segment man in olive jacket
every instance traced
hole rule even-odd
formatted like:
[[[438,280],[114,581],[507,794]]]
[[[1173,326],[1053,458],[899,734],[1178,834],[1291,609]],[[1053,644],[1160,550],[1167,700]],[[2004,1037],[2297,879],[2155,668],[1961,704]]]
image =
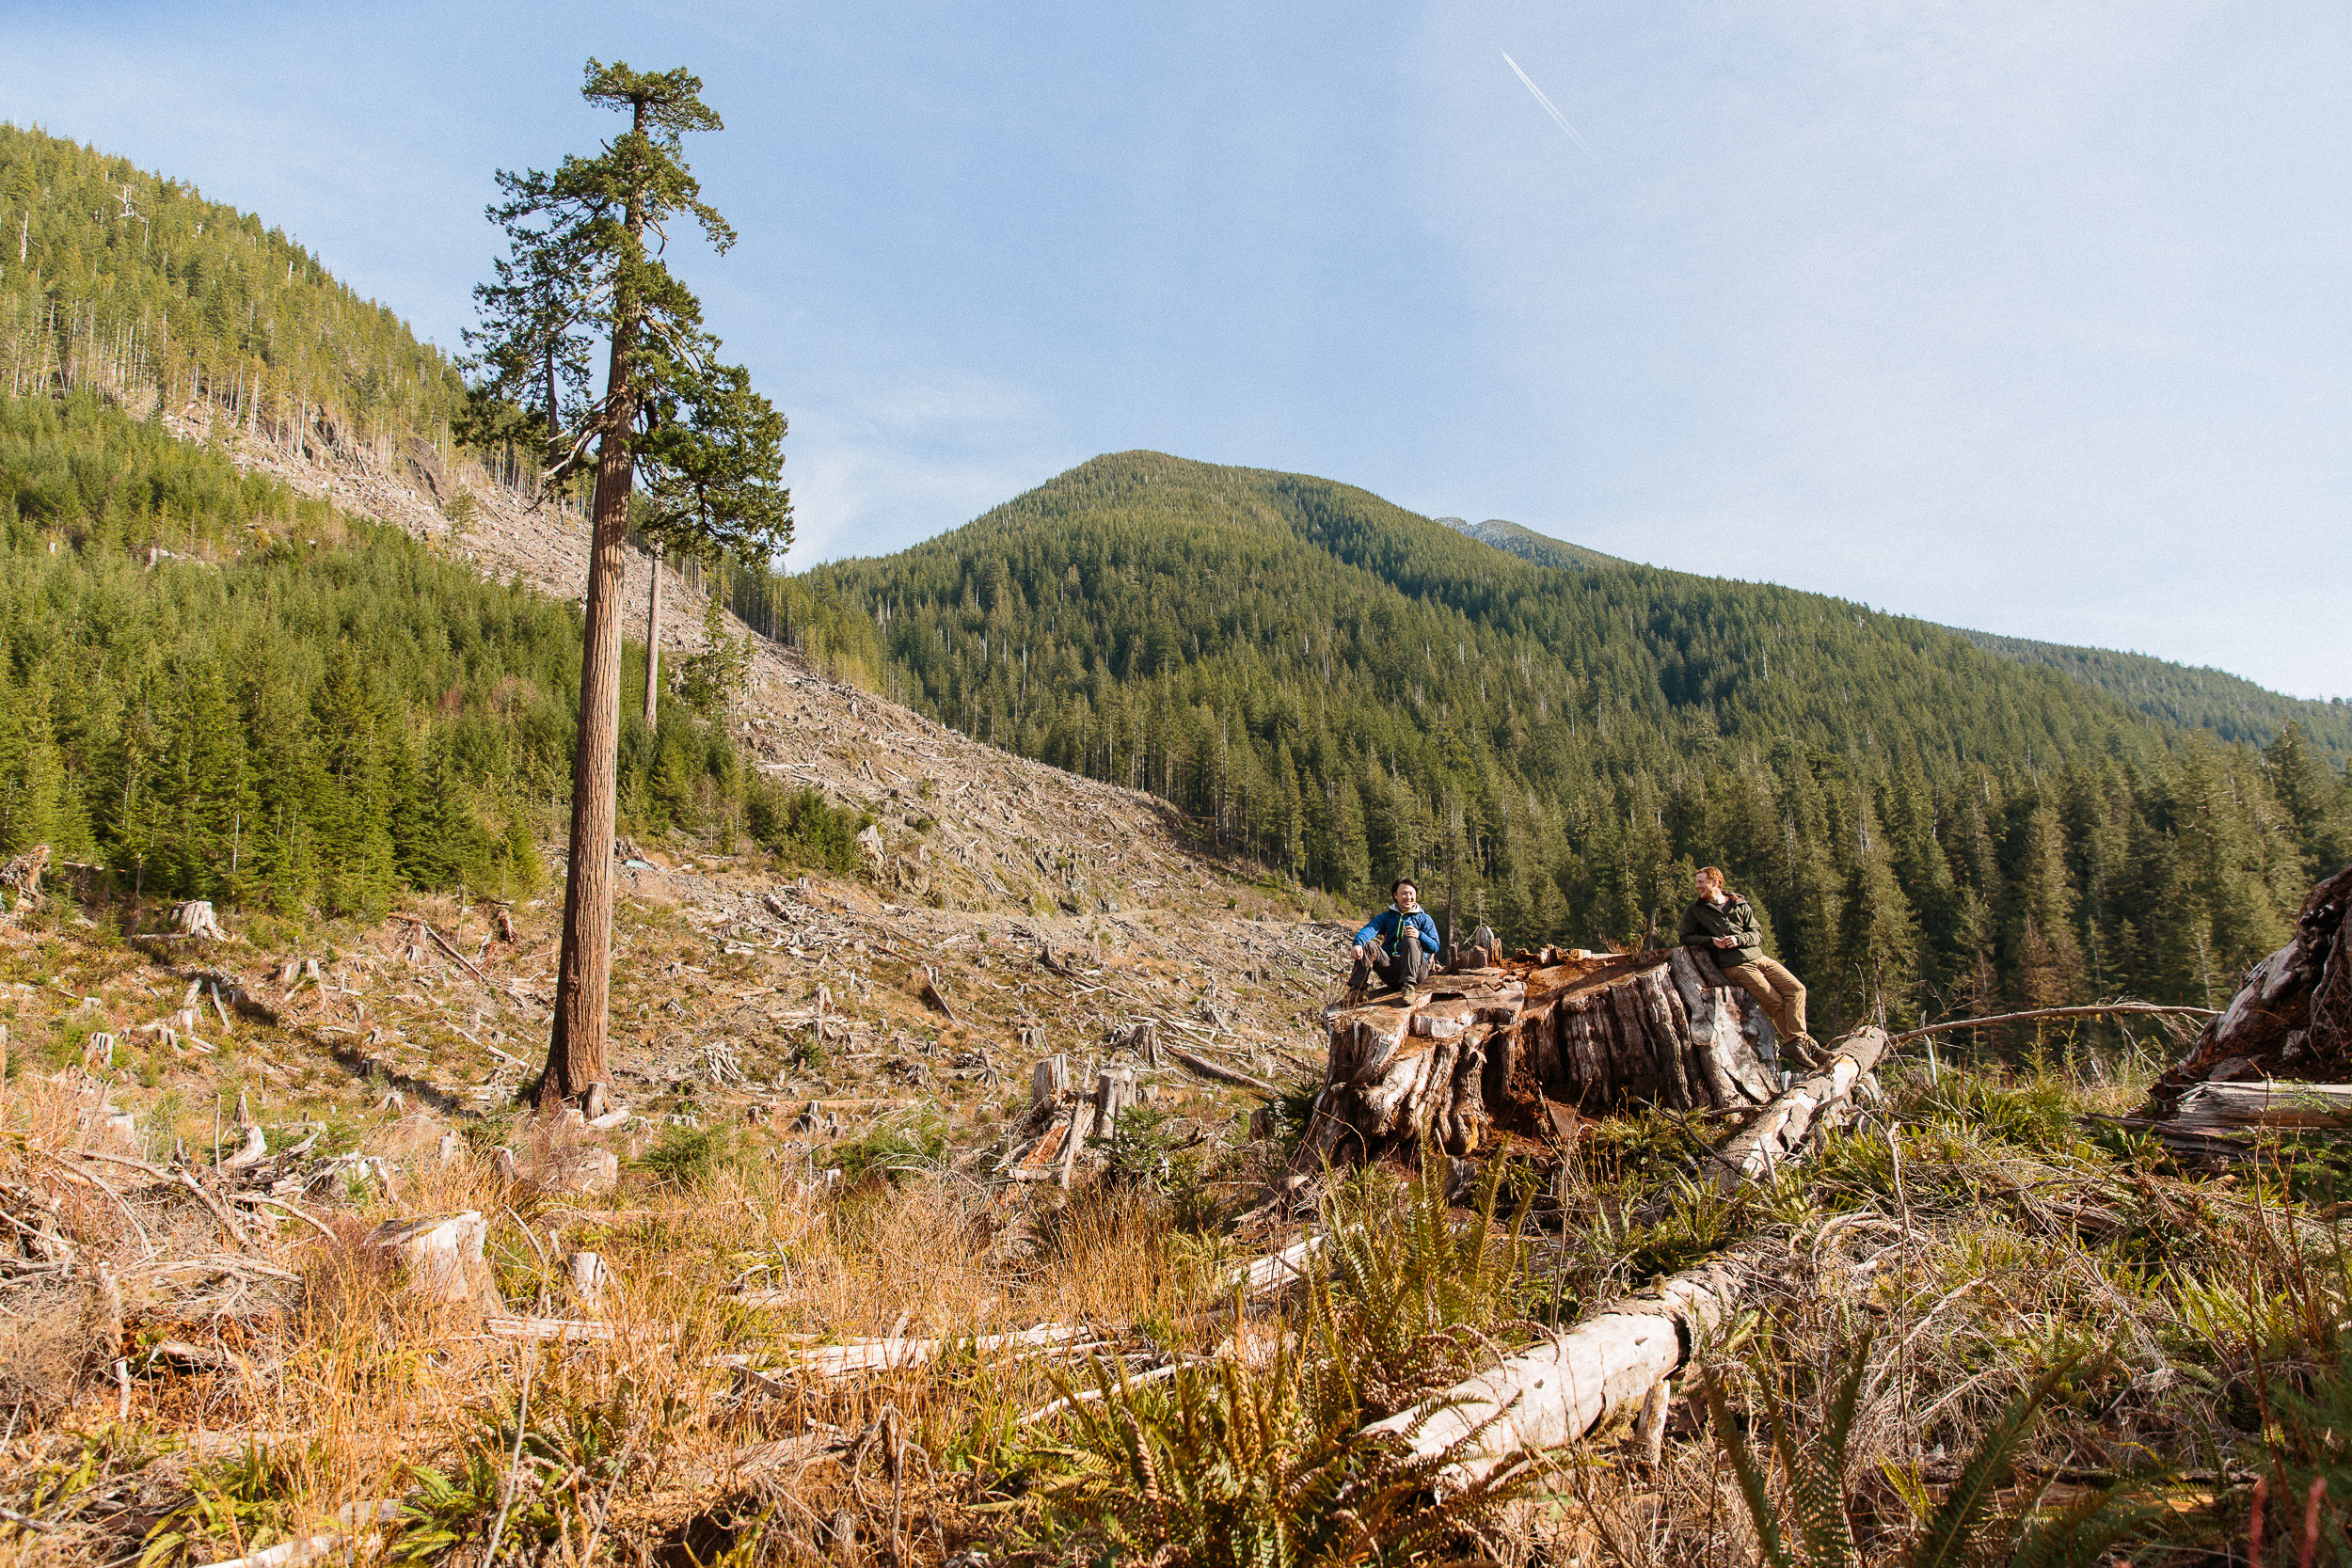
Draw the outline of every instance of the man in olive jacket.
[[[1818,1047],[1806,1029],[1806,990],[1788,970],[1762,952],[1760,927],[1750,901],[1727,889],[1721,869],[1709,865],[1695,873],[1695,898],[1681,920],[1679,941],[1684,945],[1708,949],[1727,978],[1757,998],[1784,1043],[1784,1052],[1800,1064],[1810,1066],[1819,1056]]]

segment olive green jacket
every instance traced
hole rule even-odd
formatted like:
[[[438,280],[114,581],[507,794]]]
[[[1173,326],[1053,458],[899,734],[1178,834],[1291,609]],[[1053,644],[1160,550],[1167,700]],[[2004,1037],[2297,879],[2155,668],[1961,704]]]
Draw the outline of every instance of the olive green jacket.
[[[1743,896],[1731,893],[1720,908],[1703,897],[1694,900],[1686,911],[1680,925],[1679,943],[1706,948],[1720,966],[1726,969],[1755,962],[1763,955],[1760,927],[1752,905]],[[1735,947],[1720,949],[1714,946],[1714,938],[1727,935],[1736,939]]]

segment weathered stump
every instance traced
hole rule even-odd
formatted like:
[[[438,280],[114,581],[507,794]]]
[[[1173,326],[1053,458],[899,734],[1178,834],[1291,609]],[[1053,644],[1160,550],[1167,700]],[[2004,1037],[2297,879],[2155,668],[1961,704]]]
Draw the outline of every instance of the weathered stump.
[[[2151,1106],[2157,1117],[2170,1117],[2193,1087],[2201,1084],[2285,1079],[2328,1083],[2352,1082],[2352,865],[2312,887],[2298,914],[2295,937],[2251,968],[2227,1008],[2201,1031],[2183,1058],[2151,1085]]]
[[[220,925],[213,906],[208,900],[190,900],[175,906],[171,917],[171,924],[174,933],[196,940],[206,941],[226,941],[228,934]]]
[[[1776,1039],[1752,997],[1729,984],[1706,954],[1678,949],[1491,968],[1439,977],[1410,1006],[1393,994],[1327,1014],[1330,1057],[1314,1120],[1292,1174],[1304,1178],[1327,1160],[1348,1162],[1408,1153],[1431,1137],[1454,1156],[1472,1154],[1500,1132],[1542,1137],[1553,1135],[1549,1105],[1597,1116],[1629,1104],[1659,1104],[1677,1109],[1745,1110],[1763,1105],[1778,1090]]]
[[[51,858],[51,848],[43,843],[17,856],[0,867],[0,917],[40,909],[46,900],[40,891],[40,882]]]
[[[393,1256],[405,1266],[410,1287],[423,1295],[456,1303],[471,1302],[488,1284],[484,1250],[488,1227],[480,1212],[469,1211],[384,1223],[369,1235],[367,1245]]]

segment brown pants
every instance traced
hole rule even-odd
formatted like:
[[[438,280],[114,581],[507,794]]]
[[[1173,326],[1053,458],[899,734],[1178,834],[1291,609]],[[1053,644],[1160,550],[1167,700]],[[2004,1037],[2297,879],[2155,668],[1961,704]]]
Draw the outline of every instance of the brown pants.
[[[1752,964],[1722,967],[1725,977],[1756,998],[1784,1041],[1799,1037],[1810,1038],[1806,1022],[1806,991],[1804,986],[1785,967],[1770,957],[1761,956]]]

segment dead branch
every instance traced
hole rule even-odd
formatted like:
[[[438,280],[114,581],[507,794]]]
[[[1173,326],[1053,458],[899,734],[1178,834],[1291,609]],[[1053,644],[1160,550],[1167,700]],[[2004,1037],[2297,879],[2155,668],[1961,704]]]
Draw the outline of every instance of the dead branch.
[[[2121,1016],[2160,1016],[2170,1015],[2213,1018],[2220,1016],[2219,1009],[2134,1002],[2044,1008],[1940,1022],[1897,1034],[1887,1043],[1892,1047],[1931,1036],[2023,1022],[2056,1019]]]
[[[1279,1098],[1280,1091],[1274,1085],[1247,1073],[1216,1063],[1168,1041],[1159,1042],[1159,1049],[1192,1072],[1211,1080],[1251,1090],[1270,1098]]]
[[[499,990],[477,967],[460,953],[430,925],[413,914],[402,917],[417,928],[422,930],[446,954],[464,968],[483,987],[495,992]]]

